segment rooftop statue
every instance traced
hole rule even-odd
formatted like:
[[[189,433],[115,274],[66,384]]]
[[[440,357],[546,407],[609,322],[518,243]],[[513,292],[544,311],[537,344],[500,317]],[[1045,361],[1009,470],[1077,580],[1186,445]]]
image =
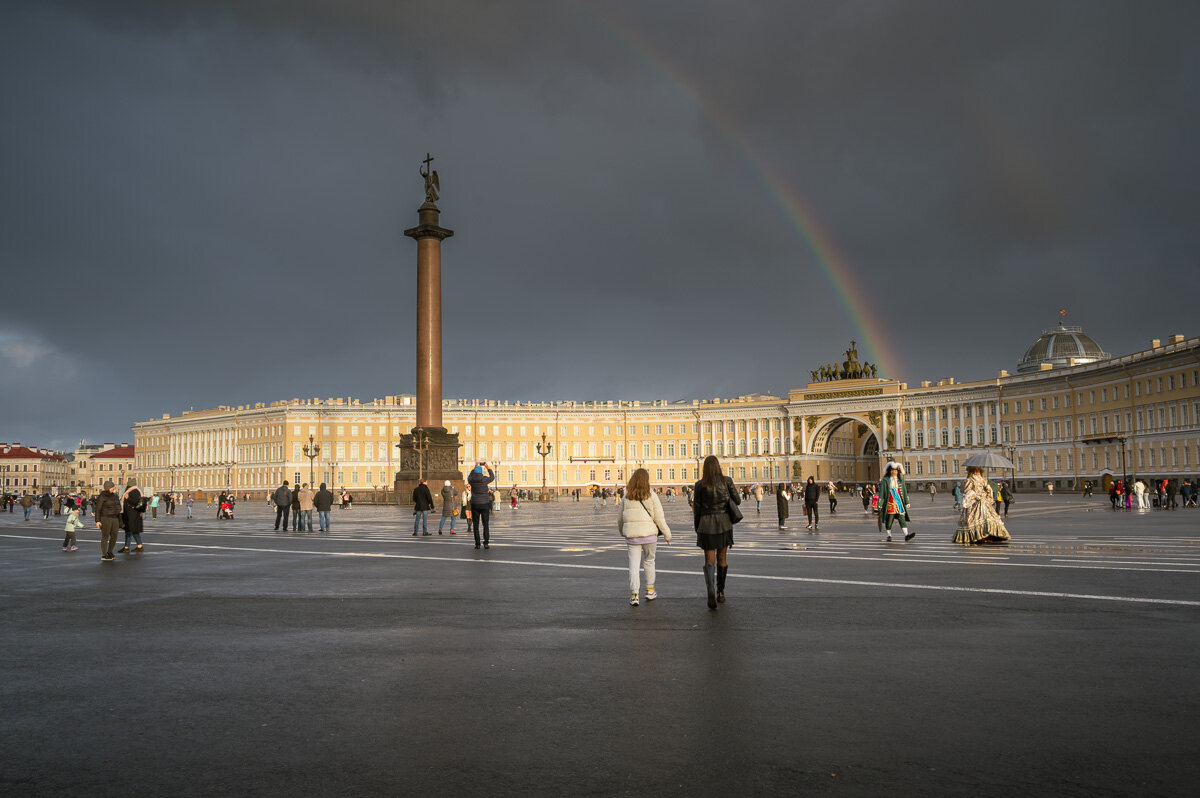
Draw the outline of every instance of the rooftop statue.
[[[878,371],[876,365],[868,362],[859,362],[856,342],[852,340],[850,346],[844,353],[846,358],[840,365],[834,364],[824,365],[810,372],[813,382],[819,382],[854,379],[873,378],[877,376]]]
[[[435,203],[439,198],[439,194],[440,186],[437,171],[430,168],[431,163],[433,159],[428,152],[427,157],[423,162],[425,167],[419,171],[424,180],[425,184],[426,202]]]

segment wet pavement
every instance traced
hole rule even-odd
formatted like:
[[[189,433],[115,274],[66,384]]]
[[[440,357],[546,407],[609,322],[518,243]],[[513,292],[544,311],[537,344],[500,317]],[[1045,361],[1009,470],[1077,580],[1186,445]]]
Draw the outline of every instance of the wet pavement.
[[[951,543],[956,516],[947,497],[914,499],[914,542],[885,544],[852,497],[810,534],[796,503],[786,533],[777,529],[772,499],[758,516],[751,500],[731,553],[727,603],[709,612],[685,502],[665,505],[676,541],[659,549],[658,601],[628,606],[623,543],[616,536],[613,509],[580,502],[496,509],[491,550],[477,550],[459,522],[454,536],[411,537],[411,514],[389,508],[335,510],[330,534],[273,532],[273,512],[261,504],[241,504],[235,521],[216,521],[211,512],[146,521],[146,552],[101,564],[95,527],[82,531],[79,553],[61,552],[62,520],[0,513],[0,696],[0,795],[646,795],[897,794],[1192,795],[1200,778],[1193,741],[1200,704],[1200,511],[1111,513],[1106,497],[1017,496],[1008,546],[964,549]]]

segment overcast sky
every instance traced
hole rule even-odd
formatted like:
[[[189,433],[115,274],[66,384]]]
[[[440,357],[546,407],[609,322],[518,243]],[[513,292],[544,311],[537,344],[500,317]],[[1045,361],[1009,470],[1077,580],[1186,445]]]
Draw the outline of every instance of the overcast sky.
[[[131,440],[130,424],[165,413],[298,397],[371,397],[414,392],[415,242],[403,237],[424,197],[418,164],[430,151],[442,185],[442,223],[456,234],[443,244],[445,396],[519,400],[703,398],[795,389],[850,344],[899,380],[990,378],[1016,362],[1062,307],[1112,354],[1128,354],[1172,333],[1200,334],[1200,3],[1186,2],[826,2],[348,0],[96,1],[8,0],[0,5],[0,262],[6,288],[0,326],[0,440],[66,448],[79,440]]]

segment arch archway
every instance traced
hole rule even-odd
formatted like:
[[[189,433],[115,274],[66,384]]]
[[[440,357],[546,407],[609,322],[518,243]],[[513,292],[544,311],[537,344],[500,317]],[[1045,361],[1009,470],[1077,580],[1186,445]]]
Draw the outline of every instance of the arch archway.
[[[810,456],[818,458],[818,475],[831,476],[832,454],[829,450],[829,444],[832,437],[847,424],[852,423],[858,425],[853,438],[859,443],[850,450],[853,476],[845,481],[861,482],[873,482],[879,480],[879,458],[881,434],[868,418],[855,414],[841,414],[820,420],[810,432],[806,449]]]

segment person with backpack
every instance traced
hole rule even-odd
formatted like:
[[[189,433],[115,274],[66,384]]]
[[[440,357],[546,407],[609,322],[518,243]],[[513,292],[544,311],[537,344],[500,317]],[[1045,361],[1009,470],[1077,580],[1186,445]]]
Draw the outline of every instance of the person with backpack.
[[[470,509],[476,549],[480,548],[481,543],[480,534],[480,524],[484,525],[482,543],[484,549],[490,548],[490,542],[489,519],[492,499],[488,485],[496,479],[494,471],[488,467],[486,461],[481,460],[468,476],[468,483],[470,487]],[[487,472],[486,477],[484,473],[485,468]]]

